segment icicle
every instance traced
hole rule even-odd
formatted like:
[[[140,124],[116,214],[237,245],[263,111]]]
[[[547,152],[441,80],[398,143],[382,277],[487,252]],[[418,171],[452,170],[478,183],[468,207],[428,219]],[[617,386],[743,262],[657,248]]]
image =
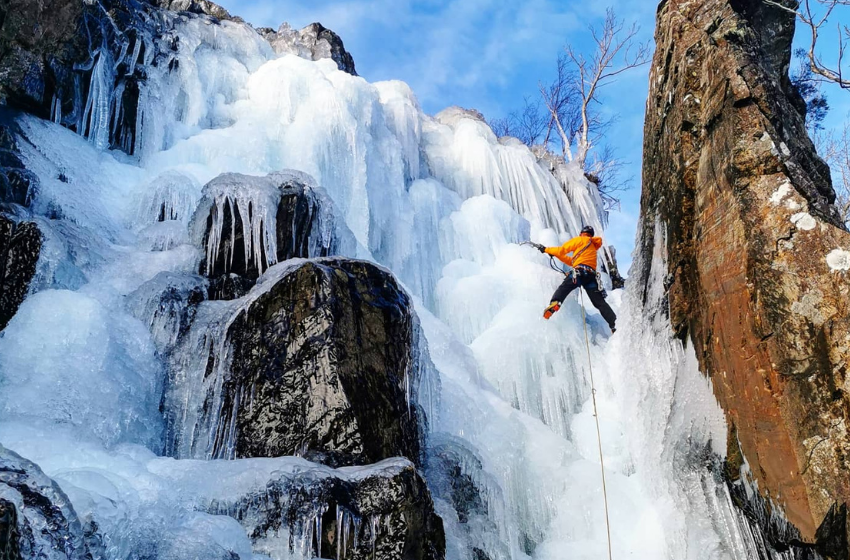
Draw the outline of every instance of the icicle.
[[[353,522],[352,526],[353,528],[353,550],[357,549],[359,545],[359,535],[361,522],[361,518],[358,515],[352,514]]]
[[[337,503],[336,508],[336,524],[335,535],[336,553],[335,560],[344,560],[345,550],[344,546],[342,544],[343,541],[342,530],[345,512]]]
[[[373,515],[370,518],[371,537],[372,553],[372,559],[374,560],[376,553],[377,536],[377,532],[379,524],[379,516]]]
[[[51,112],[51,119],[54,123],[61,124],[62,120],[62,108],[61,91],[55,94],[52,101]]]
[[[280,190],[276,182],[267,177],[253,177],[229,174],[218,177],[207,185],[208,194],[213,200],[212,211],[212,224],[206,246],[206,274],[211,275],[223,240],[222,232],[224,224],[225,208],[229,207],[231,215],[229,238],[230,244],[227,248],[226,261],[227,270],[231,270],[236,249],[236,229],[237,215],[241,222],[243,231],[244,259],[246,263],[253,263],[260,273],[277,263],[277,209],[280,198]]]
[[[126,75],[131,76],[134,74],[136,65],[139,57],[142,44],[142,42],[137,35],[134,41],[134,47],[132,52],[131,59],[128,63],[128,67]]]
[[[111,121],[112,125],[110,129],[111,131],[112,137],[117,139],[120,125],[123,118],[123,97],[126,84],[123,80],[115,89],[112,94],[112,104]]]
[[[84,111],[82,122],[82,134],[86,137],[99,149],[106,149],[109,145],[109,123],[111,114],[112,88],[114,81],[114,72],[111,65],[109,51],[105,46],[97,50],[97,59],[92,69],[90,82],[89,93]]]
[[[341,558],[345,558],[347,551],[348,524],[350,522],[349,518],[348,518],[350,514],[343,509],[342,513],[341,522],[338,526],[339,531],[341,536],[342,554]]]
[[[121,50],[113,65],[113,71],[117,71],[118,68],[122,62],[123,62],[127,52],[129,44],[128,40],[125,38],[122,42],[121,46]]]

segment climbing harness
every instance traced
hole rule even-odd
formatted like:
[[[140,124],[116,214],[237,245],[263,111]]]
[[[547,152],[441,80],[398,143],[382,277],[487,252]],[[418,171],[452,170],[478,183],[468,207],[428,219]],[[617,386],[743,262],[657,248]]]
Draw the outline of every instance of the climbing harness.
[[[593,374],[592,367],[589,339],[587,328],[585,307],[581,290],[579,290],[579,295],[582,311],[582,315],[589,368],[594,415],[596,426],[600,462],[604,505],[608,546],[608,554],[609,560],[613,560],[612,551],[612,545],[610,527],[609,513],[603,453],[601,439],[601,433],[599,423],[599,418],[596,399],[596,392]]]

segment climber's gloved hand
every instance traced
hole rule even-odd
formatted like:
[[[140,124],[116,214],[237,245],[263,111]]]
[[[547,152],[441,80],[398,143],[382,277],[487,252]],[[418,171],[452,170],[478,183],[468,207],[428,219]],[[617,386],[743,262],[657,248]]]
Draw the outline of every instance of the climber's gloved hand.
[[[545,253],[546,246],[536,243],[532,245],[540,252],[543,253]]]

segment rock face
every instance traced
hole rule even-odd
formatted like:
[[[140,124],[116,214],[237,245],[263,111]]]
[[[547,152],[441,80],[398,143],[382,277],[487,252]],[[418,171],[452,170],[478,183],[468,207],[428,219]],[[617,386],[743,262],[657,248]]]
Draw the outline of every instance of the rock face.
[[[79,38],[77,34],[78,24],[85,8],[83,2],[67,2],[63,0],[49,0],[45,2],[32,2],[25,0],[9,0],[3,7],[3,16],[0,22],[0,96],[10,102],[44,115],[49,109],[44,100],[52,94],[51,89],[67,78],[66,74],[76,58]]]
[[[208,19],[213,26],[224,20],[245,24],[240,18],[232,16],[222,7],[207,0],[93,0],[84,2],[9,0],[0,9],[0,100],[8,105],[57,122],[91,139],[101,148],[111,147],[132,154],[137,151],[137,123],[140,93],[151,72],[155,69],[170,72],[178,66],[179,41],[172,25],[180,19],[167,16],[164,11],[178,12],[181,18],[200,17]],[[309,59],[332,58],[342,70],[356,75],[353,59],[335,33],[316,23],[296,32],[286,24],[277,32],[267,29],[259,30],[278,52],[290,52]]]
[[[228,515],[240,520],[254,542],[267,542],[283,528],[289,529],[295,551],[303,553],[314,552],[316,557],[352,560],[441,560],[446,552],[441,519],[433,513],[433,504],[426,485],[412,464],[405,460],[395,459],[380,463],[361,471],[352,471],[351,476],[324,476],[314,470],[270,482],[260,495],[251,494],[234,501],[213,500],[207,505],[210,513]]]
[[[146,78],[142,60],[153,64],[168,63],[169,59],[162,56],[171,48],[167,41],[158,40],[163,36],[162,18],[151,17],[158,8],[148,3],[131,0],[101,0],[81,2],[10,0],[4,8],[5,16],[0,21],[0,96],[8,105],[61,123],[79,133],[89,135],[94,127],[104,131],[98,143],[132,152],[135,148],[136,110],[140,84]],[[103,67],[98,61],[114,67],[108,70],[110,91],[114,92],[112,103],[120,97],[124,108],[109,117],[109,126],[97,126],[98,115],[93,114],[87,99],[93,86],[92,73]],[[143,38],[148,40],[144,48],[134,49],[133,44],[141,45]]]
[[[416,407],[409,403],[410,389],[416,381],[416,364],[412,361],[413,321],[410,300],[388,272],[368,262],[329,258],[278,266],[246,298],[232,302],[236,310],[223,335],[226,350],[211,353],[202,369],[217,379],[210,383],[200,425],[210,425],[211,436],[197,440],[191,454],[206,453],[214,457],[269,457],[298,454],[334,466],[370,463],[401,455],[419,463],[420,441]],[[185,398],[176,385],[166,406],[173,411],[172,425],[186,416],[179,403]],[[175,449],[185,448],[185,441],[172,443]],[[212,448],[198,448],[212,441]],[[194,428],[181,433],[195,433]]]
[[[0,445],[0,555],[3,559],[32,558],[43,558],[47,560],[96,560],[106,557],[95,528],[81,522],[63,491],[33,463]]]
[[[823,554],[829,553],[826,542],[847,542],[846,504],[850,498],[850,395],[850,281],[837,251],[850,247],[850,236],[838,219],[828,170],[805,133],[802,102],[787,78],[794,24],[793,15],[759,0],[709,0],[701,3],[667,0],[660,3],[645,127],[641,232],[638,245],[646,267],[635,274],[637,283],[648,284],[652,255],[662,256],[668,265],[665,284],[673,333],[694,346],[703,372],[712,378],[714,391],[727,416],[730,432],[729,472],[736,477],[745,458],[763,496],[779,506],[807,543],[818,543]],[[847,558],[846,549],[833,558]]]
[[[287,23],[283,23],[276,32],[269,28],[261,28],[257,30],[266,38],[278,54],[287,53],[296,55],[313,61],[325,58],[331,58],[336,62],[339,69],[352,75],[357,75],[353,58],[345,48],[342,39],[334,32],[326,28],[319,23],[313,23],[300,30],[295,30]]]
[[[232,16],[226,9],[214,3],[207,0],[154,0],[156,4],[165,9],[177,12],[186,12],[194,14],[199,14],[208,15],[219,20],[225,20],[242,22],[241,18]]]
[[[30,283],[35,273],[42,243],[41,233],[35,223],[29,222],[17,223],[0,214],[0,331],[5,327],[17,311],[27,294]]]
[[[7,204],[16,204],[28,207],[37,188],[38,181],[35,175],[26,168],[22,160],[15,140],[14,123],[5,124],[9,111],[1,111],[0,117],[0,132],[0,203]]]

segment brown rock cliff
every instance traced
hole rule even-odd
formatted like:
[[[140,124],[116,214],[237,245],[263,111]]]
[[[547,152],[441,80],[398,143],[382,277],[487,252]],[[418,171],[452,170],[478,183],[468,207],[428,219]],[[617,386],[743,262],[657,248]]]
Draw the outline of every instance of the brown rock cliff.
[[[850,502],[850,272],[831,269],[826,257],[837,249],[850,250],[850,236],[836,215],[828,167],[818,158],[804,128],[804,105],[787,78],[794,24],[793,15],[759,0],[666,0],[659,5],[656,34],[657,49],[652,66],[645,128],[641,234],[637,245],[644,256],[653,255],[655,239],[664,239],[668,273],[666,281],[670,320],[675,335],[694,345],[703,372],[712,378],[714,390],[729,422],[731,448],[737,441],[764,498],[780,506],[806,542],[811,542],[831,507]],[[649,282],[647,257],[644,270],[632,271],[636,282]]]

